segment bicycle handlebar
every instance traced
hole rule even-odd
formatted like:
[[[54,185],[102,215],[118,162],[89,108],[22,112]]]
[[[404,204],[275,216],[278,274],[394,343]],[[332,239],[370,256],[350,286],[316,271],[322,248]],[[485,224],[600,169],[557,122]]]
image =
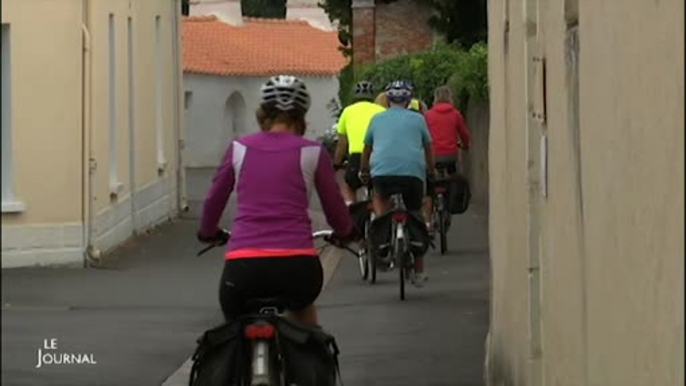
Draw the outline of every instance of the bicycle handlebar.
[[[348,245],[340,246],[333,238],[333,230],[321,230],[313,233],[312,235],[313,239],[322,239],[326,242],[337,247],[344,249],[357,256],[357,252],[347,246]],[[222,240],[222,241],[211,244],[199,251],[196,256],[200,256],[204,254],[217,247],[225,245],[227,243]],[[223,230],[228,235],[227,242],[231,235],[229,231]]]

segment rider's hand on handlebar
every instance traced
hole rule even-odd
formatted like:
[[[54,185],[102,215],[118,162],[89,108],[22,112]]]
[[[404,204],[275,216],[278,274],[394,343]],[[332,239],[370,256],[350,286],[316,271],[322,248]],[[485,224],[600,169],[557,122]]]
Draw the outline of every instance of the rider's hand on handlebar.
[[[435,167],[431,167],[427,169],[427,175],[430,180],[435,180],[437,175],[437,171],[436,171]]]
[[[360,236],[356,229],[353,227],[352,231],[348,235],[342,236],[338,234],[332,234],[331,236],[327,237],[326,241],[335,246],[339,248],[344,248],[348,244],[356,241],[360,239]]]
[[[218,246],[224,245],[229,241],[230,235],[228,231],[222,229],[218,229],[214,235],[210,237],[203,236],[199,231],[197,237],[199,241],[208,244],[212,244]]]
[[[367,184],[369,183],[370,177],[369,171],[365,170],[360,170],[358,174],[358,177],[362,183],[366,185]]]

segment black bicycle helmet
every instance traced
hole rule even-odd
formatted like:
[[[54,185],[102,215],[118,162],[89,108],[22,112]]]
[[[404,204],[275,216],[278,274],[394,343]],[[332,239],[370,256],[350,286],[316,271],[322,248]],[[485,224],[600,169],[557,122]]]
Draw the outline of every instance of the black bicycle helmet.
[[[355,86],[354,95],[359,98],[367,98],[371,99],[375,96],[374,88],[373,84],[368,81],[360,81]]]

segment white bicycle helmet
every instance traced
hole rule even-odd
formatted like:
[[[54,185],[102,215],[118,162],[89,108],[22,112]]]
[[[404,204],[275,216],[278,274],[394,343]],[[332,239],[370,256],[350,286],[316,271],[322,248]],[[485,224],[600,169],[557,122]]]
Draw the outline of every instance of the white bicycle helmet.
[[[311,97],[303,81],[294,76],[284,75],[279,75],[270,78],[261,88],[261,98],[263,106],[277,109],[281,111],[289,111],[294,109],[298,109],[307,112],[311,103]]]

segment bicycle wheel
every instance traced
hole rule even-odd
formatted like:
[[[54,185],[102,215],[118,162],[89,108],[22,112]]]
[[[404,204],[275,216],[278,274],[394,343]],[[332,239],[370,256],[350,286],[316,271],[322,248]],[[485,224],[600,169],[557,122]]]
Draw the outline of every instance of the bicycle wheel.
[[[362,246],[358,252],[358,263],[360,271],[360,274],[363,281],[368,279],[369,273],[369,268],[368,259],[365,248],[363,247]]]
[[[393,252],[395,261],[396,261],[399,268],[400,292],[400,299],[405,301],[405,288],[406,274],[407,274],[405,261],[404,250],[404,240],[400,239],[396,239]]]
[[[441,256],[445,254],[447,250],[447,233],[445,217],[445,214],[442,210],[439,215],[439,224],[440,246],[440,250]]]
[[[443,256],[447,250],[447,235],[445,206],[444,197],[442,194],[437,197],[437,215],[438,217],[437,222],[437,226],[440,239],[440,252]]]
[[[405,299],[405,268],[401,265],[399,270],[400,288],[400,298],[403,302]]]
[[[370,266],[373,262],[370,245],[369,238],[369,222],[367,221],[364,225],[364,236],[358,257],[359,261],[361,275],[363,280],[367,280],[369,276]]]
[[[370,240],[367,243],[368,249],[369,263],[371,271],[370,283],[373,284],[377,283],[376,282],[377,274],[377,259],[375,255],[373,253],[373,247]]]

